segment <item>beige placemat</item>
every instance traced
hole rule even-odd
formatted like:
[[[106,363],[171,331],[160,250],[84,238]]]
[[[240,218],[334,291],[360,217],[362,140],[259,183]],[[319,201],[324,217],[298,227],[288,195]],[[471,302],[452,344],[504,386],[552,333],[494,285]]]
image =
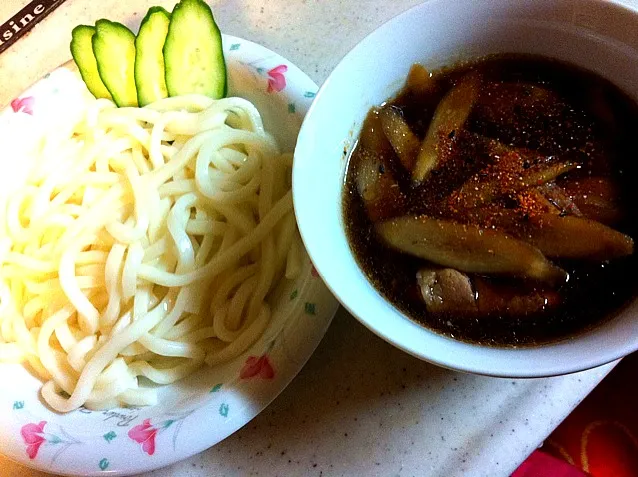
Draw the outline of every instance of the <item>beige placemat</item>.
[[[12,5],[12,2],[5,3],[0,6],[0,19],[3,23],[0,26],[0,53],[6,50],[21,38],[65,1],[66,0],[34,0],[27,3],[21,2],[21,9],[9,10]]]
[[[0,0],[0,22],[5,23],[27,5],[33,4],[34,9],[40,5],[49,5],[49,13],[26,34],[0,54],[0,107],[4,107],[15,97],[45,74],[71,58],[69,47],[72,29],[80,23],[94,24],[97,19],[104,17],[106,11],[110,20],[122,21],[136,31],[141,20],[139,12],[145,12],[150,6],[161,5],[169,9],[175,4],[174,0],[42,0],[31,3],[25,0]],[[50,8],[54,2],[58,8]],[[4,32],[0,29],[0,39]]]

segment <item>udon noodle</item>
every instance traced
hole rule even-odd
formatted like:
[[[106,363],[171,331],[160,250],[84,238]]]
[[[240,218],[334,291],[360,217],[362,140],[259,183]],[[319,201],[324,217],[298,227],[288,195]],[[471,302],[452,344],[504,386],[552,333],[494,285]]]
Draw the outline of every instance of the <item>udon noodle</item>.
[[[214,101],[201,95],[165,99],[144,108],[117,108],[108,100],[95,100],[64,134],[44,135],[23,186],[0,202],[0,361],[27,361],[43,380],[42,396],[53,409],[64,412],[83,406],[94,409],[122,405],[150,405],[158,400],[153,386],[145,386],[142,377],[161,385],[184,378],[205,362],[211,366],[235,358],[256,341],[268,325],[271,314],[269,294],[282,276],[293,279],[300,271],[302,255],[292,210],[290,184],[291,154],[281,154],[273,138],[265,132],[259,112],[250,102],[236,97]]]

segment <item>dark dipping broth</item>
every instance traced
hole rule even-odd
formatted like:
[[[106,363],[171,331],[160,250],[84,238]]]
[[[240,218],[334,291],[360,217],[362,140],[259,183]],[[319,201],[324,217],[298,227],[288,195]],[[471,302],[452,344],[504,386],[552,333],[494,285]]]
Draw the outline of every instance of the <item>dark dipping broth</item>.
[[[616,314],[635,295],[637,278],[632,237],[638,236],[632,212],[637,202],[638,110],[635,102],[610,82],[597,75],[565,63],[534,56],[496,55],[431,73],[415,64],[400,95],[369,112],[348,164],[342,205],[348,240],[360,267],[379,292],[405,314],[436,332],[466,341],[492,345],[529,345],[556,341],[587,329]]]

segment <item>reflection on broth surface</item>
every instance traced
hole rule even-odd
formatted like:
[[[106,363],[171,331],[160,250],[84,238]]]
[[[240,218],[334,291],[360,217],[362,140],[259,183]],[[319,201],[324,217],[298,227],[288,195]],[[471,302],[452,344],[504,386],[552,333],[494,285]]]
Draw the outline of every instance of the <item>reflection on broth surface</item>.
[[[636,173],[638,109],[634,101],[608,81],[592,73],[561,62],[528,55],[498,55],[431,73],[415,64],[400,95],[369,112],[348,165],[343,205],[348,240],[359,264],[372,283],[388,300],[415,320],[436,331],[462,340],[498,345],[534,344],[559,339],[591,327],[632,298],[637,283],[633,238],[638,235],[632,215],[636,202],[636,187],[632,187]]]

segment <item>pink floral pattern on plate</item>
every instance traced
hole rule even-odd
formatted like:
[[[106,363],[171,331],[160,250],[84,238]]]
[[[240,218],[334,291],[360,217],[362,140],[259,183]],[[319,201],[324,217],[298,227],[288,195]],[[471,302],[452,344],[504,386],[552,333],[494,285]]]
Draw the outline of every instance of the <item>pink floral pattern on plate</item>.
[[[151,425],[150,419],[146,419],[139,425],[135,426],[129,430],[128,435],[131,439],[141,444],[142,450],[149,455],[153,455],[155,452],[155,439],[159,429]]]
[[[287,65],[281,64],[267,71],[268,79],[267,93],[279,92],[283,90],[286,86],[286,79],[284,73],[286,73],[288,69]]]
[[[26,445],[26,453],[31,460],[36,459],[42,445],[46,445],[59,446],[58,450],[52,457],[52,463],[56,460],[58,456],[74,444],[81,444],[81,442],[67,433],[61,426],[57,426],[57,431],[44,431],[48,421],[41,421],[38,423],[29,423],[22,426],[20,432],[23,440]]]
[[[30,459],[34,459],[36,458],[40,447],[46,440],[44,436],[44,428],[46,424],[46,421],[42,421],[37,424],[31,423],[24,425],[21,429],[21,434],[24,441],[27,445],[26,452]]]
[[[273,379],[275,375],[274,369],[267,354],[265,354],[259,357],[253,356],[248,357],[240,372],[240,379],[247,379],[255,377],[259,377],[265,379]]]
[[[11,103],[11,107],[14,112],[22,112],[33,116],[33,111],[35,100],[33,96],[27,96],[22,98],[15,98]]]
[[[184,413],[173,416],[173,418],[162,421],[157,424],[152,424],[150,418],[144,419],[141,424],[135,426],[129,430],[128,437],[134,441],[140,444],[143,452],[150,456],[154,455],[156,450],[156,439],[158,435],[170,427],[174,424],[173,443],[173,449],[175,449],[179,432],[186,418],[195,411],[191,410]]]

